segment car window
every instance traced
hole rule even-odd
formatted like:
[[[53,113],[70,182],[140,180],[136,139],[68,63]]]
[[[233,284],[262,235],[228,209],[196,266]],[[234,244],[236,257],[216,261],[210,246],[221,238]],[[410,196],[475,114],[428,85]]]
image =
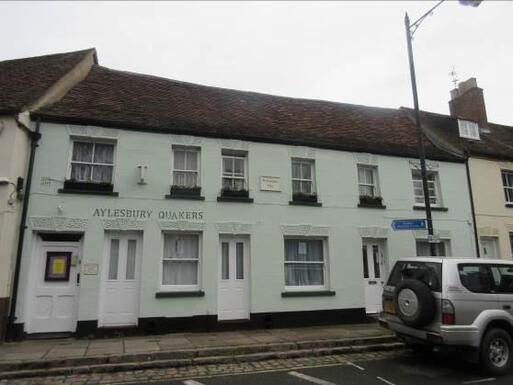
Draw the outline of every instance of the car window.
[[[513,266],[504,265],[506,266],[498,265],[491,266],[491,270],[494,280],[495,292],[500,293],[513,294]]]
[[[393,270],[387,283],[390,286],[396,286],[402,279],[416,279],[421,281],[427,285],[432,291],[441,292],[442,272],[442,267],[441,263],[431,262],[409,262],[397,262]]]
[[[496,289],[496,280],[489,265],[482,264],[458,264],[458,271],[461,283],[465,288],[474,293],[494,293]]]

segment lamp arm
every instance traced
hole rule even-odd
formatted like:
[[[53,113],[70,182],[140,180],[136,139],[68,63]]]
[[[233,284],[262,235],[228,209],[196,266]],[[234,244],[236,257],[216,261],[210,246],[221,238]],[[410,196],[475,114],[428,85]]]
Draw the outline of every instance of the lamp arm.
[[[438,7],[444,2],[447,0],[440,0],[437,4],[430,9],[415,21],[409,25],[409,30],[412,37],[416,31],[424,20],[433,13],[434,10]]]

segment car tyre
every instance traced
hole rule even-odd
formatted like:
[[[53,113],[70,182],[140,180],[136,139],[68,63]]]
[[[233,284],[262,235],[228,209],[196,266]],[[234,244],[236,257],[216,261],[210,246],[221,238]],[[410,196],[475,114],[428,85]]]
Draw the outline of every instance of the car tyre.
[[[420,327],[429,324],[434,318],[436,310],[435,299],[429,287],[424,283],[418,280],[412,279],[404,279],[396,285],[394,298],[395,308],[400,319],[407,325],[411,327]]]
[[[480,361],[482,366],[487,373],[497,376],[505,374],[511,369],[513,362],[513,344],[512,339],[508,332],[503,329],[497,328],[492,328],[486,332],[482,340],[480,350]]]

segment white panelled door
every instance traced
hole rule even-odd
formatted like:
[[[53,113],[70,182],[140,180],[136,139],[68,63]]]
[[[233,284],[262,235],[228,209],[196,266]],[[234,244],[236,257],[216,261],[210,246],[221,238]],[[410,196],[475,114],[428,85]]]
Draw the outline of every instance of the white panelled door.
[[[218,276],[218,320],[236,320],[249,319],[250,315],[250,273],[249,238],[241,236],[220,236],[220,250]]]
[[[28,310],[30,315],[27,327],[27,333],[73,332],[76,330],[79,280],[78,272],[79,248],[78,244],[64,243],[51,244],[43,243],[36,248],[33,261],[34,265],[33,274],[33,302]]]
[[[105,248],[102,269],[102,288],[100,302],[99,327],[106,327],[129,326],[137,325],[139,314],[139,297],[141,261],[142,251],[142,238],[140,234],[134,233],[114,233],[106,235]]]
[[[385,277],[384,264],[384,242],[379,240],[363,240],[362,246],[363,268],[363,274],[365,289],[365,301],[366,311],[368,314],[382,312],[382,295]]]

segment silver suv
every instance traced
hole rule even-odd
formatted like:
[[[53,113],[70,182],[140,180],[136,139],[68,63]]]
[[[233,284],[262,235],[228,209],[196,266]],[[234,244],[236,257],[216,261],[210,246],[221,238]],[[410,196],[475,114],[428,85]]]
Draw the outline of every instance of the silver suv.
[[[414,257],[398,260],[395,264],[384,290],[382,299],[384,312],[380,316],[380,324],[397,333],[399,337],[412,346],[424,345],[469,348],[487,371],[495,376],[508,372],[513,363],[513,262],[470,258],[440,257]]]

